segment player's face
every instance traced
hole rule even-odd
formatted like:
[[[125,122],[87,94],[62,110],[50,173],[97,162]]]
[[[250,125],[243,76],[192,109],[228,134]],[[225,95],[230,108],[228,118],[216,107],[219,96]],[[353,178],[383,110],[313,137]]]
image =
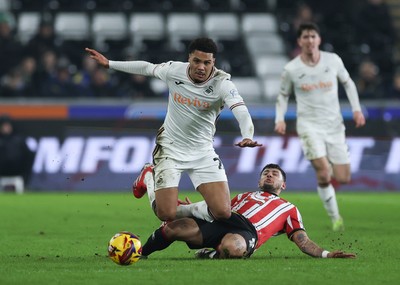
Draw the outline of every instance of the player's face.
[[[261,175],[259,182],[259,187],[261,190],[269,192],[278,194],[281,190],[285,189],[286,185],[283,179],[282,173],[277,169],[273,168],[266,168]]]
[[[209,77],[213,69],[215,63],[215,59],[213,55],[213,53],[208,53],[196,50],[193,53],[189,54],[189,75],[192,80],[197,83],[200,83],[206,81]]]
[[[300,46],[302,53],[307,54],[312,54],[318,51],[319,51],[319,47],[321,42],[321,39],[318,33],[314,30],[304,30],[301,35],[298,39],[298,45]]]

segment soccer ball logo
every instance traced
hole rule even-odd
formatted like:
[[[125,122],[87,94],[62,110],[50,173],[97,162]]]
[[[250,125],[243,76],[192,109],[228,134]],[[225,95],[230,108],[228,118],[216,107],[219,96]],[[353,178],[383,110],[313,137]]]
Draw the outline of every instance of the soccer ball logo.
[[[139,238],[135,235],[129,232],[120,232],[114,235],[110,240],[108,244],[108,255],[111,260],[120,265],[128,265],[132,264],[136,262],[140,259],[142,251],[142,247]]]

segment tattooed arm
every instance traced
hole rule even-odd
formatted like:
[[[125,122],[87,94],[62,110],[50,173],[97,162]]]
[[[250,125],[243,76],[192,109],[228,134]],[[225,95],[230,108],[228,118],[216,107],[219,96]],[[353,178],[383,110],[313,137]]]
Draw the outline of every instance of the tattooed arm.
[[[332,258],[354,258],[357,256],[353,253],[348,253],[338,250],[330,252],[326,250],[325,250],[319,246],[309,238],[305,231],[301,230],[298,230],[292,235],[291,240],[298,246],[301,251],[313,257]]]

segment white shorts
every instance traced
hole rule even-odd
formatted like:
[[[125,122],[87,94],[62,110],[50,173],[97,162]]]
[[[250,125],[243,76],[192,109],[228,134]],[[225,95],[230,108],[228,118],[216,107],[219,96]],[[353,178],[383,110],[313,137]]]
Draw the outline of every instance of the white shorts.
[[[312,160],[323,157],[327,157],[329,161],[333,164],[350,164],[350,159],[349,152],[345,137],[345,128],[343,124],[339,124],[336,128],[324,128],[318,127],[308,128],[302,131],[298,131],[298,133],[302,146],[305,157],[309,160]]]
[[[181,177],[182,172],[186,172],[194,185],[195,189],[200,185],[205,183],[227,181],[227,178],[224,167],[218,155],[213,151],[208,152],[201,158],[189,161],[184,161],[176,160],[169,156],[161,155],[162,151],[159,149],[153,153],[153,161],[155,166],[154,171],[155,191],[165,188],[174,187],[178,187]],[[159,144],[157,148],[160,148]]]

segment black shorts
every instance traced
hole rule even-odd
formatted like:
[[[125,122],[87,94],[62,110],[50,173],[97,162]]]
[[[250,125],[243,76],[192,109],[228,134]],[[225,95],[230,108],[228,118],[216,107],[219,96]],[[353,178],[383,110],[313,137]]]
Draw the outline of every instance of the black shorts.
[[[247,247],[247,253],[245,257],[250,257],[254,251],[257,243],[257,233],[255,229],[251,223],[241,215],[236,213],[232,213],[232,217],[227,221],[220,221],[218,220],[211,223],[201,219],[193,218],[196,222],[199,227],[203,237],[203,242],[201,246],[191,244],[187,243],[188,247],[192,249],[205,248],[212,248],[216,249],[220,244],[223,237],[229,233],[242,235],[241,236],[245,239]]]

